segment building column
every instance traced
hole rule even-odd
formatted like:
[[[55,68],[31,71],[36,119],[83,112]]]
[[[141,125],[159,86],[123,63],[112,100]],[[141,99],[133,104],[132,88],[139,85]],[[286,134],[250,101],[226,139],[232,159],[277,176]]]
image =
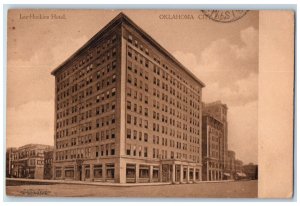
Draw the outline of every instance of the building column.
[[[193,181],[195,184],[196,180],[196,167],[194,167],[193,170]]]
[[[176,166],[174,162],[172,165],[172,183],[173,183],[177,182],[175,180],[175,175],[176,171],[174,170],[176,170]]]
[[[190,169],[188,165],[187,168],[187,183],[189,183],[190,179],[189,171]]]
[[[159,182],[162,182],[162,164],[160,164],[159,169]]]
[[[180,183],[183,183],[183,166],[181,163],[180,168]]]
[[[64,181],[65,178],[65,168],[66,167],[62,166],[62,176],[61,176]]]
[[[138,183],[139,177],[139,164],[136,164],[136,168],[135,173],[136,171],[135,178],[135,182]]]
[[[80,181],[85,181],[85,165],[82,165],[82,180]]]
[[[94,165],[92,164],[90,164],[90,181],[94,181]]]
[[[106,180],[106,166],[104,163],[102,166],[102,178],[105,183]]]
[[[217,179],[217,172],[218,171],[214,170],[214,176],[215,180],[214,178],[215,182]]]
[[[149,181],[150,183],[153,182],[153,165],[150,165],[150,177]]]

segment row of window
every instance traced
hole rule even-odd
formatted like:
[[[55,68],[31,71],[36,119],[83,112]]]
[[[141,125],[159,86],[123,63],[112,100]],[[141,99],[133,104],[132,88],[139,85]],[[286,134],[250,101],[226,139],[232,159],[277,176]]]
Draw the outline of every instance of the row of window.
[[[62,74],[57,75],[57,83],[58,83],[66,79],[74,72],[78,69],[79,69],[83,66],[84,66],[93,59],[94,55],[95,54],[102,55],[108,51],[106,50],[111,50],[111,47],[114,46],[114,45],[116,41],[116,34],[115,34],[110,37],[110,38],[97,43],[98,46],[94,48],[91,48],[74,63],[73,66],[69,67],[72,69],[67,69],[64,71],[60,73]]]
[[[134,60],[138,61],[138,59],[143,59],[144,57],[145,56],[140,53],[143,52],[144,52],[144,48],[143,44],[139,44],[137,43],[138,41],[136,38],[134,41],[134,45],[133,43],[132,36],[130,33],[128,36],[128,42],[130,43],[138,49],[134,49],[129,46],[127,48],[127,55],[131,58],[136,59]],[[170,76],[172,75],[181,81],[188,85],[188,82],[183,78],[181,76],[177,71],[175,73],[174,69],[169,69],[169,67],[163,63],[162,62],[162,67],[167,71],[163,71],[164,76],[168,75],[168,71],[170,70]],[[145,50],[145,54],[149,56],[152,56],[155,62],[159,65],[161,65],[161,61],[160,58],[151,53],[150,55],[149,52],[147,48]],[[195,86],[189,85],[194,92],[200,92],[200,90],[199,86],[193,87]],[[159,67],[157,67],[158,69],[154,72],[159,75],[160,74],[159,69]],[[146,58],[145,58],[146,60],[148,59]]]

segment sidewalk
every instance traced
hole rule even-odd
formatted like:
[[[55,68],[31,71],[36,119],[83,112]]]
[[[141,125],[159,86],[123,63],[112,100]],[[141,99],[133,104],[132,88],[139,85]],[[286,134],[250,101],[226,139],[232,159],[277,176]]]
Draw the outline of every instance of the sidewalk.
[[[6,178],[7,183],[8,182],[20,182],[18,183],[24,182],[24,184],[28,183],[55,184],[66,184],[85,185],[105,186],[128,187],[135,186],[152,186],[165,185],[169,185],[174,184],[171,182],[162,182],[142,183],[113,183],[109,182],[91,181],[82,181],[62,180],[53,180],[35,179],[15,178]],[[182,183],[185,184],[192,184],[211,183],[223,183],[232,182],[235,180],[224,180],[220,181],[203,181],[192,183],[194,182],[186,183]],[[174,183],[176,184],[181,184],[179,183]]]

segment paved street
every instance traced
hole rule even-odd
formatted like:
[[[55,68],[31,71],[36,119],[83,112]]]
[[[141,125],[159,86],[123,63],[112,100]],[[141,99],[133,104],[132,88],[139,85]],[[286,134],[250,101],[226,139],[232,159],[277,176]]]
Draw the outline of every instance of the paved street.
[[[20,196],[45,196],[68,197],[161,197],[175,197],[196,198],[203,197],[201,198],[221,197],[219,198],[235,197],[246,198],[257,197],[257,189],[258,185],[257,181],[241,181],[239,182],[223,182],[209,183],[205,182],[196,184],[161,185],[151,186],[140,186],[128,187],[110,186],[88,185],[61,184],[47,185],[33,185],[11,186],[7,186],[7,195]]]

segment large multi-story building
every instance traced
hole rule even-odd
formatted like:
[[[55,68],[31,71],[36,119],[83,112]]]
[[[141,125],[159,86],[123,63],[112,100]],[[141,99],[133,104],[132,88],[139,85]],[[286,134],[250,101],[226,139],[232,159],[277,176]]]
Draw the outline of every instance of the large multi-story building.
[[[30,144],[22,146],[16,149],[12,152],[12,173],[11,177],[21,178],[40,179],[44,179],[44,152],[52,148],[51,146],[38,144]]]
[[[202,160],[203,164],[202,169],[202,179],[206,181],[215,181],[223,179],[224,169],[224,131],[224,124],[218,120],[208,113],[204,113],[202,117]]]
[[[99,181],[109,181],[122,183],[131,182],[188,182],[201,180],[202,161],[201,156],[202,89],[205,85],[179,62],[175,58],[144,31],[125,15],[121,13],[109,23],[69,58],[52,72],[55,77],[55,132],[54,169],[53,173],[55,179],[65,179]]]

